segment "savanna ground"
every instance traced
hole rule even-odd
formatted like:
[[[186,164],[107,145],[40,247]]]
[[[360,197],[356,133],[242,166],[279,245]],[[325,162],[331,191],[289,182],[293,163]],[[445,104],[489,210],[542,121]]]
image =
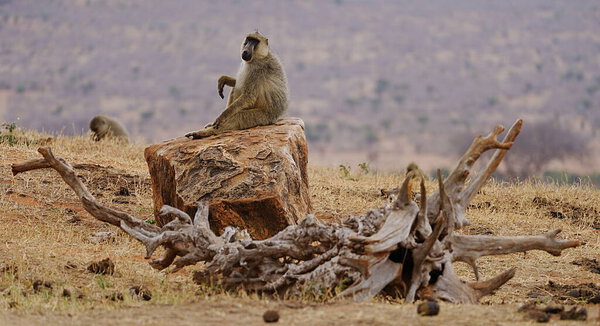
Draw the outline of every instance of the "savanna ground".
[[[473,234],[510,235],[531,235],[562,228],[561,237],[585,241],[585,246],[567,250],[559,258],[540,251],[479,259],[479,267],[483,280],[512,267],[517,267],[517,274],[494,295],[483,298],[478,306],[442,304],[440,315],[433,317],[419,317],[414,306],[380,297],[365,303],[334,299],[325,300],[306,297],[275,299],[194,284],[190,275],[201,266],[169,274],[152,269],[144,258],[144,249],[142,245],[114,227],[99,222],[84,211],[73,193],[53,169],[39,170],[12,176],[9,164],[40,157],[36,150],[40,145],[50,146],[55,154],[72,164],[95,164],[76,169],[90,190],[101,202],[144,219],[152,219],[151,187],[141,144],[123,145],[110,142],[95,143],[84,137],[57,137],[47,142],[46,135],[20,131],[16,144],[0,143],[0,325],[72,324],[81,325],[167,325],[260,325],[264,310],[275,309],[281,314],[280,324],[289,325],[495,324],[535,323],[516,310],[521,304],[531,301],[587,306],[588,321],[559,321],[554,316],[550,323],[597,324],[600,320],[599,304],[594,304],[600,291],[600,190],[586,185],[557,185],[532,182],[507,183],[489,182],[475,198],[467,214],[472,224],[462,232]],[[399,186],[403,173],[385,174],[357,172],[346,175],[337,170],[312,166],[308,169],[314,214],[327,222],[360,213],[385,203],[378,190]],[[115,263],[115,275],[98,275],[87,271],[88,264],[108,257]],[[151,291],[151,299],[146,301],[133,298],[129,289],[133,286],[143,286]],[[467,266],[460,263],[456,266],[464,280],[473,280],[473,274]],[[113,234],[105,240],[94,240],[91,235],[108,230]],[[427,189],[435,189],[434,181],[429,181]]]

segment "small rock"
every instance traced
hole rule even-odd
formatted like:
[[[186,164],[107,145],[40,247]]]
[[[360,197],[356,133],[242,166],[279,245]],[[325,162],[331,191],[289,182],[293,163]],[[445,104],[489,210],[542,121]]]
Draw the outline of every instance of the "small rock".
[[[428,301],[422,303],[418,305],[417,310],[418,314],[422,316],[434,316],[439,314],[440,308],[439,304],[437,302],[433,301]]]
[[[152,294],[150,290],[143,286],[134,286],[129,289],[129,290],[133,298],[140,300],[148,301],[152,299]]]
[[[278,321],[280,317],[278,311],[274,310],[268,310],[263,314],[263,318],[264,322],[269,323],[273,323]]]
[[[550,319],[550,314],[547,313],[539,310],[534,310],[536,309],[532,310],[529,310],[527,314],[528,318],[533,319],[540,323],[545,323],[549,321]]]
[[[569,296],[577,298],[581,297],[581,293],[580,289],[574,289],[567,292],[566,295]]]
[[[90,264],[87,268],[87,270],[93,273],[98,274],[109,275],[113,275],[115,266],[113,262],[108,258],[106,258],[98,262],[94,262]]]
[[[64,290],[63,288],[62,296],[65,297],[70,298],[72,294],[71,295],[71,291],[65,288]]]
[[[576,320],[585,321],[587,318],[587,309],[583,307],[579,308],[577,307],[573,307],[572,309],[564,311],[560,314],[560,319],[563,320]]]
[[[564,311],[564,307],[561,305],[548,305],[542,310],[545,312],[551,314],[558,314]]]
[[[128,188],[121,186],[123,187],[120,187],[119,191],[116,192],[115,195],[120,196],[131,196],[131,193]]]
[[[520,312],[528,311],[534,309],[536,309],[536,303],[533,301],[529,301],[531,302],[528,302],[519,307],[517,311]]]

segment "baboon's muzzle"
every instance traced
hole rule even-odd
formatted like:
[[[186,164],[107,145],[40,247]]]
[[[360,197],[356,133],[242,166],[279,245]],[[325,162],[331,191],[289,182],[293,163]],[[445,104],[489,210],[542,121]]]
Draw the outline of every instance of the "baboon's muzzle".
[[[258,41],[259,40],[247,38],[246,41],[242,50],[241,56],[244,61],[249,61],[252,59],[253,53],[255,47],[258,43]]]

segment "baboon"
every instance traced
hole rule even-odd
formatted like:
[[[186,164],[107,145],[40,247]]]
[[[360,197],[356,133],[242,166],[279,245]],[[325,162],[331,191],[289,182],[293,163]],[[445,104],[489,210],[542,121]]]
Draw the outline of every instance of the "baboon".
[[[93,118],[90,122],[90,126],[89,127],[92,132],[92,140],[99,141],[105,138],[116,138],[121,140],[125,142],[129,142],[129,137],[127,132],[125,128],[122,124],[115,120],[107,117],[103,115],[98,115]]]
[[[232,87],[227,103],[227,107],[215,121],[209,124],[202,130],[186,134],[186,137],[199,138],[206,137],[233,130],[245,129],[257,126],[272,124],[286,111],[288,104],[288,89],[286,75],[278,58],[269,48],[268,39],[257,31],[246,36],[241,46],[241,54],[242,62],[236,77],[221,76],[218,81],[218,94],[224,99],[223,90],[225,85]]]
[[[425,173],[420,169],[416,163],[412,162],[407,166],[405,174],[407,178],[411,179],[411,181],[415,179],[419,179],[428,180],[428,178]],[[397,187],[390,190],[381,189],[381,195],[385,197],[392,195],[399,195],[401,188]],[[408,182],[407,187],[409,196],[412,196],[413,192],[412,191],[412,182]]]

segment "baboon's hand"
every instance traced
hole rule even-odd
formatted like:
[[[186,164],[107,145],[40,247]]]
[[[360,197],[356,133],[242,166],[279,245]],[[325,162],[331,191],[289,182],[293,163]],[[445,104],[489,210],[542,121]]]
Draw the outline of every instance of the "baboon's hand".
[[[218,83],[218,93],[223,100],[224,96],[223,92],[225,84],[225,80],[224,76],[223,76],[219,78]]]

